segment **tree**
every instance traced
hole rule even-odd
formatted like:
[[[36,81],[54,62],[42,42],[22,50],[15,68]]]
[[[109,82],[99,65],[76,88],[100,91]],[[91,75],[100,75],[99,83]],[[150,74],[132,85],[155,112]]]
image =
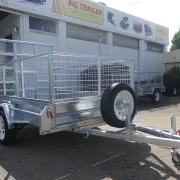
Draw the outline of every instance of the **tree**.
[[[175,34],[171,42],[172,42],[172,47],[171,45],[170,51],[174,51],[178,49],[180,49],[180,30],[176,33]]]

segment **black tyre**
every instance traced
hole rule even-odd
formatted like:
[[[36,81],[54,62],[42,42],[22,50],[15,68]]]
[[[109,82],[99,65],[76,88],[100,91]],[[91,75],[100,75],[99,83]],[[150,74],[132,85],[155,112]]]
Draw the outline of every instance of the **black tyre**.
[[[104,120],[107,124],[113,127],[122,128],[124,128],[126,124],[127,117],[125,115],[125,111],[123,105],[125,103],[129,103],[130,105],[130,109],[131,121],[132,121],[136,113],[136,97],[135,93],[132,88],[127,85],[127,84],[122,83],[120,84],[116,83],[114,84],[109,86],[104,92],[102,96],[101,103],[101,113]]]
[[[177,90],[178,90],[177,95],[180,95],[180,87],[178,85]]]
[[[159,89],[155,89],[153,95],[151,96],[150,97],[152,101],[153,104],[159,104],[161,99],[161,93]]]
[[[16,141],[17,134],[17,130],[15,128],[13,129],[8,129],[8,125],[7,120],[5,116],[4,111],[1,110],[0,113],[0,142],[4,145],[10,145],[15,143]]]
[[[179,166],[180,167],[180,156],[179,153],[177,153],[177,160],[176,160],[172,157],[172,162],[174,163],[175,166]],[[178,161],[177,161],[178,160]]]
[[[172,89],[172,95],[175,96],[178,94],[178,88],[174,87]]]

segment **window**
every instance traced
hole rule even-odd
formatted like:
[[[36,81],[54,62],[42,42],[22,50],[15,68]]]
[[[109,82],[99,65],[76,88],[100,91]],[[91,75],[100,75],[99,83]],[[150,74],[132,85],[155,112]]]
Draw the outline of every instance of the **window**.
[[[55,23],[55,22],[47,20],[37,18],[31,17],[29,17],[29,28],[35,30],[46,32],[52,33],[56,33],[55,26],[56,28]]]
[[[131,37],[115,34],[113,34],[113,45],[116,46],[124,47],[134,49],[139,49],[139,43],[138,39],[136,39]]]
[[[66,27],[66,32],[67,38],[69,38],[81,40],[93,42],[95,42],[99,43],[100,41],[100,34],[101,32],[101,36],[102,44],[106,44],[106,32],[100,30],[94,29],[87,27],[80,26],[72,24],[67,24]]]
[[[157,52],[163,52],[163,45],[155,43],[150,43],[149,41],[147,44],[147,50]]]

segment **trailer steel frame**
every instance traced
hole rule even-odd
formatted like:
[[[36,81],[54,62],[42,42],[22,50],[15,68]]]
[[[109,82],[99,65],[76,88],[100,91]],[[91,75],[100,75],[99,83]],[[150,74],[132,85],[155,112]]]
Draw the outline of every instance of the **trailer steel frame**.
[[[131,123],[131,119],[129,113],[129,109],[125,107],[129,107],[129,104],[124,104],[126,111],[127,120],[125,129],[119,131],[113,132],[115,131],[105,131],[100,129],[84,128],[73,128],[69,131],[77,133],[85,134],[84,138],[88,138],[91,135],[95,136],[104,137],[122,140],[126,141],[139,142],[144,143],[161,146],[168,147],[172,148],[171,152],[172,158],[172,160],[177,169],[180,170],[180,151],[177,149],[180,149],[180,135],[178,135],[179,129],[177,132],[176,125],[176,119],[175,115],[171,115],[171,130],[160,130],[136,123]],[[136,133],[136,131],[146,133],[146,134]],[[149,134],[153,136],[151,136],[145,135]]]

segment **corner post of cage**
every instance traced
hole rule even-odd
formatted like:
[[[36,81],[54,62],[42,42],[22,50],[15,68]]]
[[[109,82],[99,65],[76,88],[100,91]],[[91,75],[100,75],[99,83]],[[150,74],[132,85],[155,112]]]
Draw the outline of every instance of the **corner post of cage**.
[[[21,77],[21,83],[22,95],[23,99],[25,97],[25,93],[24,80],[24,65],[23,61],[20,61]]]
[[[35,72],[36,76],[36,84],[35,97],[37,95],[38,83],[38,67],[36,59],[34,62],[35,63],[34,66],[35,64],[36,74]],[[37,54],[37,47],[38,49],[37,44],[35,44],[34,47],[34,56],[38,55]]]
[[[99,56],[98,61],[98,95],[101,95],[101,59]]]
[[[132,60],[134,59],[130,60],[130,85],[133,90],[134,88],[134,60]]]
[[[54,82],[53,77],[53,53],[51,52],[49,52],[48,57],[48,64],[49,78],[49,98],[50,102],[52,102],[53,104],[54,100],[54,89],[53,84],[54,86],[53,80]]]
[[[3,87],[4,95],[6,95],[6,88],[5,75],[5,68],[6,67],[2,66],[3,78]]]
[[[18,81],[18,76],[16,71],[17,67],[16,68],[16,63],[14,63],[14,73],[15,77],[16,89],[16,95],[19,96],[19,89],[18,84],[19,86]],[[18,58],[17,57],[17,43],[15,42],[13,42],[13,52],[14,60],[15,62]]]

